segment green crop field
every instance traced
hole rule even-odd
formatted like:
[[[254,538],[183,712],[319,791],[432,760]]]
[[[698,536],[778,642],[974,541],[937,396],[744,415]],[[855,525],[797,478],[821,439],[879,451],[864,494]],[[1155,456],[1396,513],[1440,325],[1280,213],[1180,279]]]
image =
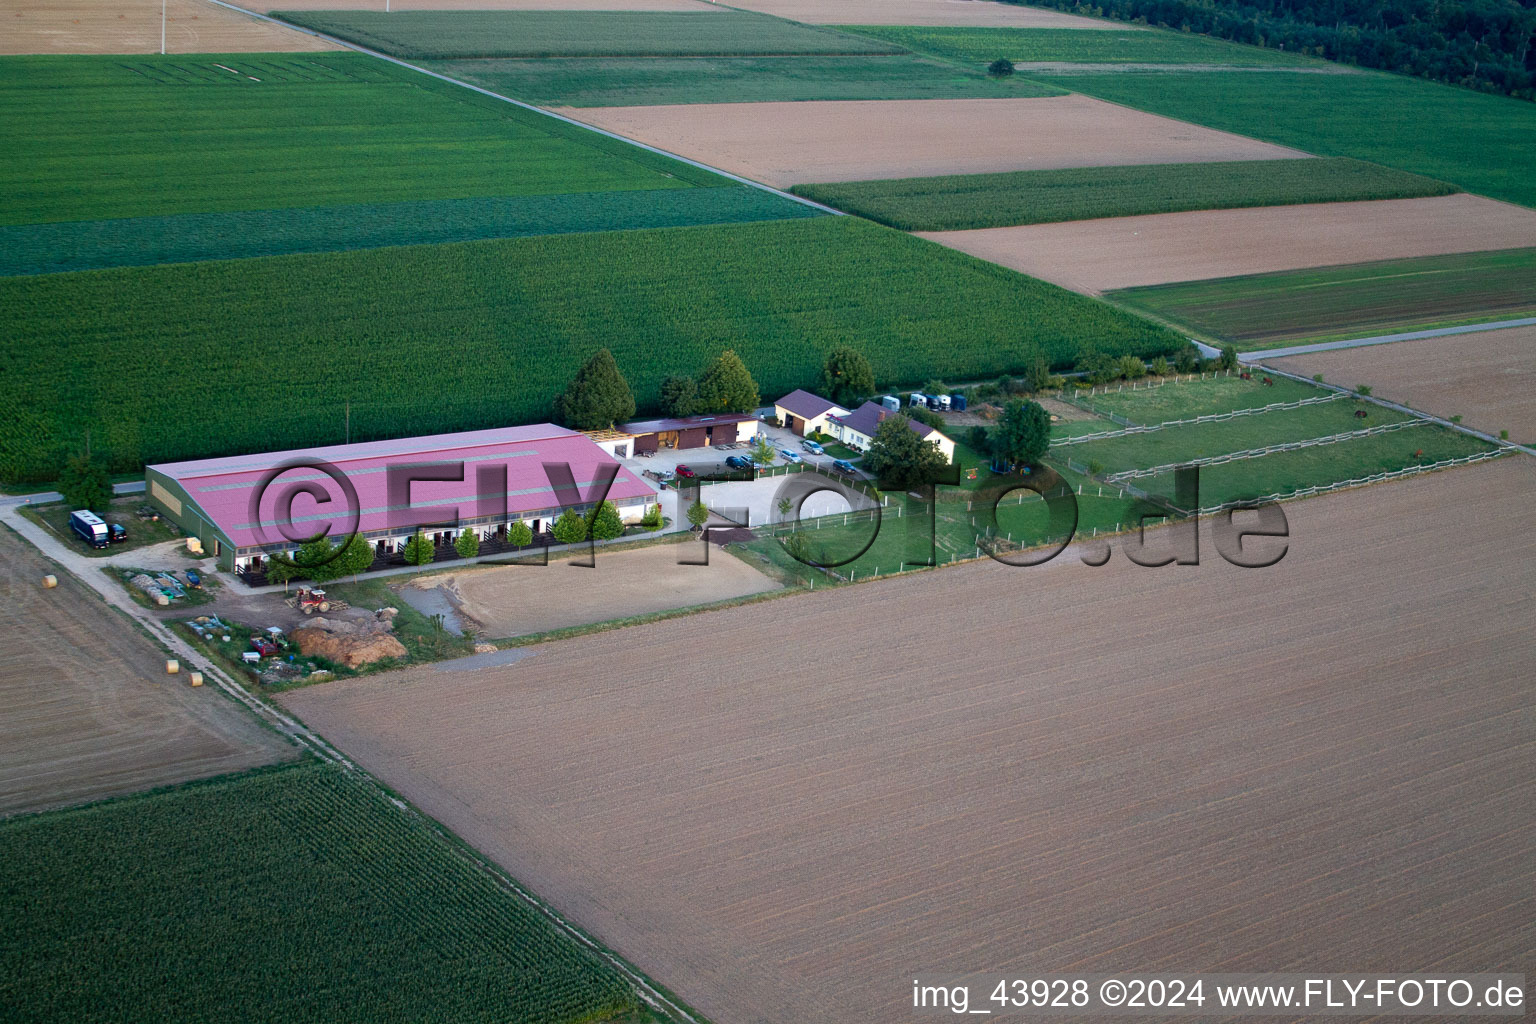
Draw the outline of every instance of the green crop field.
[[[964,230],[1063,221],[1185,211],[1448,195],[1458,190],[1454,185],[1345,157],[1083,168],[800,185],[792,192],[906,231]]]
[[[0,59],[0,130],[9,141],[0,158],[1,222],[9,225],[356,203],[727,185],[725,179],[532,112],[353,53],[297,57],[16,57]],[[173,69],[188,67],[211,78],[179,83],[168,79]],[[219,63],[242,70],[242,76],[218,70]]]
[[[903,233],[852,218],[820,217],[743,225],[582,234],[0,278],[0,301],[9,316],[0,351],[11,388],[12,413],[0,426],[0,479],[48,481],[90,428],[95,452],[111,452],[114,466],[129,471],[142,462],[339,442],[348,401],[353,440],[540,420],[581,362],[601,345],[611,347],[643,407],[654,407],[663,376],[697,371],[724,347],[740,352],[768,398],[813,383],[828,349],[846,343],[867,353],[881,382],[979,378],[1023,370],[1039,352],[1060,367],[1072,364],[1087,344],[1108,353],[1169,354],[1186,343],[1174,333],[1112,307]]]
[[[1258,349],[1303,341],[1320,341],[1536,315],[1536,249],[1518,249],[1376,262],[1121,290],[1109,293],[1113,300],[1208,334]]]
[[[583,11],[342,11],[273,11],[275,17],[405,59],[441,59],[512,57],[573,57],[723,55],[870,54],[904,52],[902,46],[821,27],[813,27],[759,14],[737,11],[663,12]]]
[[[1234,66],[1331,66],[1326,63],[1277,50],[1238,44],[1199,35],[1159,30],[1108,30],[948,27],[846,26],[846,31],[855,32],[910,49],[958,61],[984,65],[1001,58],[1018,63],[1077,63],[1218,64]]]
[[[494,197],[147,217],[0,227],[0,276],[222,259],[595,231],[732,223],[823,215],[820,211],[750,186],[578,193],[542,196]]]
[[[1531,172],[1531,153],[1536,150],[1536,103],[1480,93],[1403,76],[1372,72],[1344,75],[1293,74],[1279,71],[1265,74],[1214,72],[1128,76],[1108,74],[1073,77],[1071,89],[1124,105],[1328,156],[1350,156],[1452,182],[1465,190],[1536,207],[1536,175]]]
[[[1018,76],[1000,79],[946,63],[909,55],[872,56],[572,58],[432,61],[427,67],[505,95],[546,106],[610,106],[773,101],[1030,97],[1062,94],[1063,90]]]
[[[435,1021],[557,1024],[596,1021],[639,1011],[639,1000],[617,972],[479,869],[423,821],[393,808],[382,794],[335,768],[308,761],[0,824],[0,1003],[14,1024],[77,1024],[90,1021],[315,1022]]]

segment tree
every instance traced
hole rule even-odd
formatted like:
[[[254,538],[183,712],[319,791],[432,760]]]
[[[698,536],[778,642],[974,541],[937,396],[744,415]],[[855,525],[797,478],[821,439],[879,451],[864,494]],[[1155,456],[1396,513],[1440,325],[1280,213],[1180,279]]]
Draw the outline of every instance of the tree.
[[[1199,368],[1199,356],[1197,350],[1186,344],[1175,353],[1174,364],[1179,373],[1193,373]]]
[[[1102,353],[1092,353],[1079,359],[1076,366],[1089,384],[1097,385],[1106,383],[1119,379],[1121,371],[1119,360]]]
[[[875,382],[872,368],[867,358],[860,352],[852,348],[844,346],[833,349],[826,358],[818,386],[819,393],[830,401],[851,408],[852,403],[875,392]]]
[[[673,417],[685,417],[694,415],[698,407],[698,383],[692,377],[684,375],[670,375],[663,380],[660,387],[660,401],[662,410],[665,415]]]
[[[342,547],[335,560],[339,575],[351,575],[355,581],[360,574],[372,567],[376,556],[376,549],[361,533],[353,533]]]
[[[1014,400],[1008,403],[991,438],[993,456],[1007,465],[1036,465],[1042,459],[1050,445],[1050,416],[1038,402]]]
[[[948,462],[936,443],[923,440],[911,427],[911,420],[899,414],[887,417],[879,426],[863,463],[865,469],[876,475],[880,489],[907,490],[924,483],[932,482]]]
[[[515,547],[525,547],[531,544],[533,540],[532,528],[525,522],[519,520],[508,525],[506,533],[508,543]]]
[[[966,437],[966,444],[976,451],[986,453],[990,448],[989,433],[985,427],[976,425],[969,428]]]
[[[687,510],[686,517],[695,530],[702,528],[709,518],[710,513],[707,507],[700,501],[695,501]]]
[[[1238,364],[1237,351],[1233,345],[1228,344],[1223,346],[1220,351],[1217,367],[1222,370],[1231,370],[1236,368]]]
[[[760,467],[770,466],[776,459],[778,454],[777,450],[768,438],[760,435],[752,443],[748,457],[754,464]]]
[[[402,552],[404,560],[407,564],[414,566],[423,566],[431,563],[435,556],[435,550],[433,544],[425,536],[423,532],[419,531],[407,541]]]
[[[104,465],[87,455],[79,455],[69,459],[60,475],[58,487],[67,504],[74,510],[84,509],[99,513],[108,511],[113,494],[112,486]]]
[[[269,584],[282,583],[285,587],[285,594],[289,582],[298,577],[300,571],[285,558],[279,557],[269,557],[266,563],[265,577]]]
[[[1168,361],[1165,357],[1159,356],[1152,361],[1150,372],[1154,375],[1160,377],[1165,377],[1169,375],[1171,371],[1171,367]]]
[[[555,408],[557,418],[567,426],[579,430],[595,430],[608,428],[634,415],[636,406],[632,391],[621,373],[611,352],[604,347],[593,355],[578,371],[567,390],[556,399]]]
[[[480,544],[478,536],[472,528],[465,528],[455,540],[455,548],[460,557],[466,559],[475,558],[479,552]]]
[[[590,530],[591,536],[597,540],[610,540],[623,535],[625,527],[618,509],[613,502],[604,500],[601,504],[592,520]]]
[[[1000,58],[995,60],[988,65],[988,73],[995,77],[1005,77],[1013,74],[1015,70],[1014,64],[1009,60],[1005,58]]]
[[[1146,366],[1142,359],[1136,356],[1128,354],[1119,359],[1119,374],[1127,380],[1134,380],[1146,375]]]
[[[561,514],[554,523],[551,531],[556,540],[563,544],[575,544],[587,539],[588,531],[586,519],[573,508],[568,507]]]
[[[1028,389],[1032,392],[1039,392],[1045,390],[1049,385],[1051,376],[1049,363],[1043,355],[1037,352],[1027,368],[1024,376]]]
[[[337,564],[339,560],[339,549],[326,537],[316,537],[300,547],[293,560],[300,575],[320,584],[339,578],[343,573]]]
[[[706,413],[740,413],[752,411],[760,404],[758,386],[742,361],[732,349],[721,353],[706,369],[699,382],[699,411]]]
[[[777,509],[780,514],[781,519],[787,519],[790,513],[794,508],[794,502],[789,498],[785,497],[780,499],[776,505]]]

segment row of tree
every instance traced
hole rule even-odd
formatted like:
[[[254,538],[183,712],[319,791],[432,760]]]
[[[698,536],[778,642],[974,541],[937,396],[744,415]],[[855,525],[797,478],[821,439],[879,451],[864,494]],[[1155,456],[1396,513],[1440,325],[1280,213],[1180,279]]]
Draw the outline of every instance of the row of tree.
[[[634,395],[610,350],[603,348],[594,354],[579,370],[566,390],[555,399],[554,407],[557,421],[578,431],[607,429],[634,417],[636,410]],[[681,375],[668,376],[661,384],[661,402],[663,410],[669,416],[750,412],[760,404],[758,385],[739,356],[732,350],[726,350],[709,363],[697,378]]]
[[[1224,0],[1032,0],[1036,4],[1087,15],[1103,16],[1214,36],[1219,38],[1310,55],[1528,99],[1536,97],[1536,5],[1529,0]]]

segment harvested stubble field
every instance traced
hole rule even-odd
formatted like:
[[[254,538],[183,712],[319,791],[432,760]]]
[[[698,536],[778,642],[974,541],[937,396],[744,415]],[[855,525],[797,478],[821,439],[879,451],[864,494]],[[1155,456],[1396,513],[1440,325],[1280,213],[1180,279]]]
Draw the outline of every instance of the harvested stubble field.
[[[626,11],[663,12],[694,12],[723,10],[707,0],[391,0],[391,11],[553,11],[574,12],[589,11],[612,12]],[[356,10],[377,11],[382,8],[378,0],[278,0],[285,10]]]
[[[473,620],[489,637],[509,638],[736,599],[777,589],[778,583],[742,561],[716,551],[709,554],[709,566],[679,565],[678,558],[702,559],[701,543],[666,543],[624,551],[598,552],[595,566],[576,566],[576,559],[479,569],[422,577],[409,584],[416,589],[439,589],[461,614]]]
[[[1443,417],[1462,415],[1466,424],[1493,434],[1508,429],[1512,441],[1536,444],[1536,328],[1525,327],[1456,336],[1312,353],[1273,361],[1277,367],[1309,376],[1320,373],[1329,381],[1369,384],[1376,395]]]
[[[1209,72],[1144,75],[1115,74],[1074,76],[1069,83],[1073,90],[1139,109],[1328,156],[1350,156],[1452,182],[1469,191],[1530,206],[1536,205],[1536,175],[1530,174],[1530,153],[1536,142],[1536,103],[1492,95],[1403,75],[1369,72],[1341,76],[1278,72],[1267,74]]]
[[[161,0],[25,0],[0,0],[0,23],[6,27],[0,34],[0,55],[31,54],[144,54],[160,52],[162,8]],[[165,0],[165,48],[169,54],[198,53],[275,52],[326,51],[342,48],[337,45],[279,25],[273,25],[201,0]]]
[[[968,231],[923,233],[923,237],[1085,294],[1096,295],[1110,290],[1369,261],[1536,245],[1536,213],[1467,194],[1428,198],[1176,213]]]
[[[0,983],[8,1020],[33,1024],[77,1024],[82,1021],[200,1021],[216,1024],[280,1021],[292,1024],[376,1024],[383,1021],[452,1021],[456,1024],[555,1024],[654,1020],[618,972],[477,866],[435,827],[353,773],[312,760],[0,824],[0,946],[8,968]]]
[[[1130,31],[1136,30],[1122,23],[1070,15],[1045,9],[979,0],[738,0],[729,5],[810,24],[927,26],[960,25],[1070,28]]]
[[[1107,352],[1168,356],[1186,344],[1178,335],[1130,314],[856,218],[819,217],[741,225],[578,234],[0,278],[0,301],[9,317],[0,352],[16,378],[11,415],[0,421],[0,480],[53,480],[67,453],[79,450],[89,426],[95,451],[129,472],[145,462],[333,443],[368,438],[408,436],[546,418],[550,401],[597,346],[611,346],[642,407],[654,408],[666,374],[699,371],[730,340],[767,396],[813,382],[833,338],[866,352],[881,380],[974,379],[1021,371],[1039,352],[1056,365],[1070,365],[1088,341]],[[160,403],[199,409],[196,432],[143,398],[153,393]],[[388,366],[394,372],[357,374],[318,371],[337,366]],[[240,400],[207,402],[209,380]]]
[[[212,686],[189,688],[185,675],[166,675],[164,652],[78,581],[48,563],[7,527],[0,526],[0,592],[5,595],[6,631],[0,650],[0,815],[65,805],[248,768],[293,756],[293,747]],[[51,572],[60,578],[57,589],[42,590],[41,578]]]
[[[512,667],[463,675],[429,670],[314,688],[282,698],[308,722],[716,1021],[887,1022],[905,1013],[913,971],[1006,970],[1024,962],[1035,972],[1261,970],[1347,960],[1359,970],[1522,969],[1536,953],[1536,922],[1531,913],[1536,825],[1526,812],[1536,783],[1529,682],[1511,668],[1536,658],[1536,616],[1527,595],[1536,538],[1524,524],[1536,490],[1536,466],[1515,459],[1290,505],[1290,554],[1269,570],[1238,570],[1217,559],[1207,538],[1199,568],[1139,569],[1118,556],[1098,571],[1069,558],[1034,572],[986,563],[701,615],[541,647]]]
[[[524,57],[593,57],[712,55],[871,54],[905,53],[903,46],[824,28],[810,27],[746,12],[702,9],[694,12],[573,11],[544,10],[488,11],[274,11],[275,17],[407,60]]]
[[[1520,318],[1536,314],[1536,249],[1512,249],[1345,265],[1123,290],[1111,293],[1113,301],[1251,348],[1285,346],[1296,342],[1350,339],[1428,328]]]
[[[908,231],[950,231],[1187,211],[1440,196],[1458,191],[1450,184],[1343,157],[1081,168],[838,183],[795,186],[795,194]]]
[[[845,28],[919,52],[983,66],[1001,57],[1018,64],[1048,63],[1200,65],[1205,66],[1328,66],[1326,62],[1275,49],[1239,44],[1206,36],[1172,31],[1144,31],[1131,28],[1122,32],[1052,28],[900,27],[851,24]]]
[[[1057,97],[910,101],[668,105],[648,107],[571,108],[564,111],[576,119],[749,178],[776,185],[1095,166],[1295,158],[1307,154],[1106,104],[1079,95]]]
[[[543,106],[585,107],[835,100],[894,100],[1047,96],[1062,95],[1065,91],[1017,75],[1002,79],[914,55],[875,55],[871,56],[570,58],[443,61],[425,62],[432,70]]]

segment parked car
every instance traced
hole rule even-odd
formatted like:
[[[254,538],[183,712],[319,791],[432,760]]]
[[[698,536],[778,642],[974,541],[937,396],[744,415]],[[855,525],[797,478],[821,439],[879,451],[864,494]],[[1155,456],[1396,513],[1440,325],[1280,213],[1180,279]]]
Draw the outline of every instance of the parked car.
[[[108,525],[110,541],[114,543],[125,542],[128,538],[128,532],[125,527],[120,524],[112,523]]]
[[[278,655],[279,649],[276,644],[266,637],[254,634],[250,639],[250,644],[253,650],[261,657],[272,657]]]
[[[735,469],[751,469],[753,464],[749,458],[733,455],[726,457],[725,462],[726,466]]]
[[[787,463],[799,463],[803,461],[800,454],[790,449],[780,449],[779,454]]]
[[[815,441],[809,440],[804,440],[801,445],[805,450],[817,455],[824,455],[825,451],[822,445]]]
[[[839,459],[834,461],[833,465],[835,469],[846,474],[853,475],[856,473],[856,468],[852,463],[846,460]]]
[[[693,478],[697,476],[697,473],[687,465],[678,465],[675,470],[676,476],[684,478]]]

